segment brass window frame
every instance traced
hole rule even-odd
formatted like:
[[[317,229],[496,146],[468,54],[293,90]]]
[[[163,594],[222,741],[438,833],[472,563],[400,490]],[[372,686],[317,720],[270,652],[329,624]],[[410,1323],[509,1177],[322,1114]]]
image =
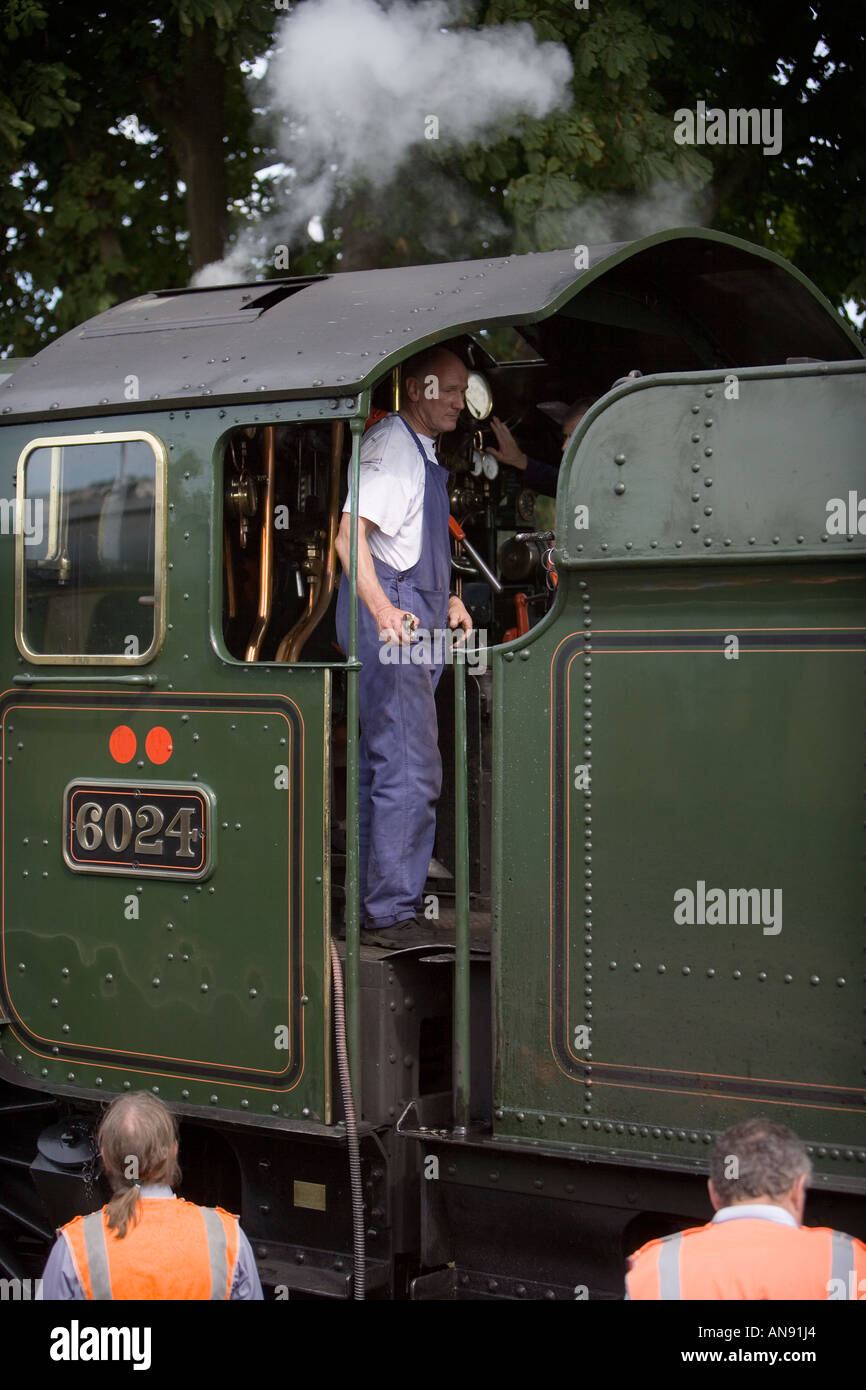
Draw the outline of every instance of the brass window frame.
[[[151,662],[162,648],[166,629],[166,515],[167,449],[158,437],[146,430],[133,430],[41,437],[31,440],[20,453],[16,470],[16,495],[20,513],[24,514],[26,464],[31,454],[40,448],[58,449],[66,446],[143,442],[151,446],[155,462],[154,526],[154,617],[153,640],[145,651],[135,656],[115,653],[69,654],[35,652],[28,645],[24,630],[25,608],[25,538],[20,531],[15,538],[15,604],[14,635],[19,652],[29,662],[36,665],[89,666],[140,666]],[[47,523],[50,531],[53,519],[49,517]]]

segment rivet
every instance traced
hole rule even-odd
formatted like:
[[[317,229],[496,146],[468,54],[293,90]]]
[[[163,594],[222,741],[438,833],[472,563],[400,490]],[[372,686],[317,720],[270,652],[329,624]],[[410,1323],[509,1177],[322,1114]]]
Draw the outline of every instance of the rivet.
[[[732,977],[737,980],[741,978],[742,973],[738,968],[732,972]]]
[[[682,966],[682,975],[686,976],[690,975],[691,971],[689,966]]]
[[[820,977],[816,975],[812,975],[810,978],[810,984],[814,986],[820,984]]]
[[[618,482],[614,487],[614,491],[616,495],[621,495],[625,492],[626,488],[624,483]]]

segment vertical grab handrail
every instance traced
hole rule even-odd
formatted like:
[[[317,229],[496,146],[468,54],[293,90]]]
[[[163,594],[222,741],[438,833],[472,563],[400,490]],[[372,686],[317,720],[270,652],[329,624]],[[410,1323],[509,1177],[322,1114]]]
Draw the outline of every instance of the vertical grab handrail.
[[[455,732],[455,879],[456,939],[454,982],[453,1025],[454,1131],[458,1134],[467,1134],[470,1122],[470,1081],[471,1061],[470,1038],[470,948],[468,791],[466,693],[466,665],[464,652],[459,645],[454,647]]]
[[[346,871],[346,1009],[349,1067],[357,1117],[362,1117],[361,1075],[360,965],[359,842],[358,838],[359,784],[358,742],[359,726],[358,596],[357,587],[358,525],[360,450],[365,420],[357,417],[351,419],[352,449],[349,470],[349,486],[351,499],[349,588],[349,644],[347,678]]]

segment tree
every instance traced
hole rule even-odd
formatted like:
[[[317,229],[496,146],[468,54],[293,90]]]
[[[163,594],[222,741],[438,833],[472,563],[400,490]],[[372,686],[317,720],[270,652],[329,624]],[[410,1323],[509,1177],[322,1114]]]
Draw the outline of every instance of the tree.
[[[857,10],[822,0],[606,0],[583,9],[564,0],[470,0],[451,28],[530,23],[538,40],[565,44],[575,63],[568,108],[504,124],[468,146],[414,146],[411,167],[396,170],[390,187],[369,182],[353,167],[338,171],[332,206],[321,209],[325,239],[315,243],[302,227],[291,234],[290,262],[294,273],[440,260],[630,237],[664,225],[700,222],[769,246],[794,260],[840,306],[849,298],[866,310],[864,152],[861,139],[866,91],[855,79],[866,57]],[[91,0],[0,0],[0,62],[8,77],[0,101],[0,148],[5,172],[0,205],[9,232],[3,253],[5,326],[0,343],[23,354],[117,301],[148,289],[187,283],[191,270],[218,258],[245,227],[264,226],[279,202],[274,184],[258,173],[277,160],[283,129],[259,113],[249,71],[272,51],[278,21],[298,7],[261,0],[114,0],[110,10]],[[673,137],[675,111],[698,103],[721,108],[779,108],[783,123],[783,151],[770,157],[755,145],[679,145]],[[253,266],[259,275],[281,273],[261,254]]]
[[[0,106],[0,147],[5,175],[0,205],[9,232],[3,257],[6,340],[21,354],[117,301],[146,289],[186,283],[191,269],[221,255],[228,224],[228,205],[234,198],[256,196],[254,169],[269,156],[251,137],[253,118],[245,93],[243,66],[267,48],[276,12],[266,0],[165,0],[114,0],[110,8],[93,0],[7,0],[0,12],[0,64],[9,77]]]

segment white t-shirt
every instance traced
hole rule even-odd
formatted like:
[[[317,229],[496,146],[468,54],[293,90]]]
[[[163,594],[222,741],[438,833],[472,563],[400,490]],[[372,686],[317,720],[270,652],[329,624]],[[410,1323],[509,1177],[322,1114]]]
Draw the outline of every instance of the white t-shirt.
[[[396,414],[391,414],[369,429],[362,439],[360,458],[359,514],[375,524],[375,529],[368,533],[368,543],[372,554],[399,572],[406,571],[417,563],[421,552],[425,470],[416,444],[405,424]],[[416,431],[428,458],[438,466],[433,439]],[[346,500],[343,511],[351,512],[350,495]]]

